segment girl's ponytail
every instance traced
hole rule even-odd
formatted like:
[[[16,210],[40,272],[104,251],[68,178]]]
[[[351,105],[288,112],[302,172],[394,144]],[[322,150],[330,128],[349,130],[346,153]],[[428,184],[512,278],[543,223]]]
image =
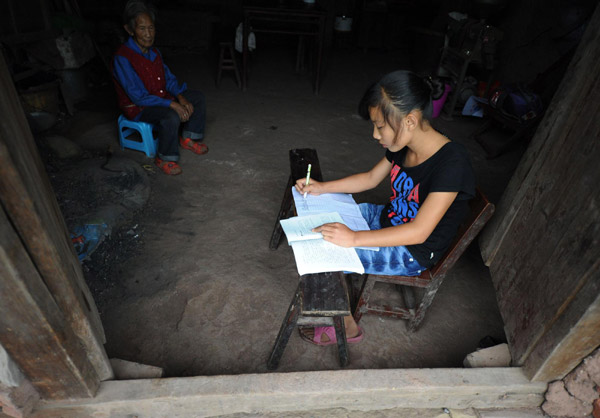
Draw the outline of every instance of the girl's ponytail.
[[[424,120],[431,121],[433,108],[432,101],[440,97],[444,91],[444,83],[437,78],[423,77],[410,71],[400,70],[386,75],[379,81],[368,88],[359,104],[359,114],[368,121],[370,108],[376,108],[380,110],[386,122],[395,128],[402,118],[414,110],[420,111]]]

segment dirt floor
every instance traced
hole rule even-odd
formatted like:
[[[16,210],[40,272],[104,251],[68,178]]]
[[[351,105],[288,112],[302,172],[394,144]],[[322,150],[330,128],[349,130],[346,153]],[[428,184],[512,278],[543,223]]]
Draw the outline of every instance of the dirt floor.
[[[346,49],[329,52],[320,93],[313,94],[309,75],[295,74],[295,51],[282,49],[257,50],[253,56],[248,89],[243,93],[227,73],[217,89],[215,85],[216,62],[214,54],[163,50],[163,56],[173,72],[190,87],[206,93],[208,112],[206,139],[211,151],[203,157],[181,150],[182,175],[172,178],[156,171],[142,152],[119,149],[116,120],[118,116],[110,83],[95,85],[92,98],[77,105],[77,112],[47,132],[36,134],[69,229],[87,223],[107,223],[108,230],[97,250],[81,264],[99,310],[107,337],[106,348],[109,356],[164,368],[165,376],[188,376],[266,372],[266,361],[299,279],[291,249],[283,239],[278,251],[270,251],[268,245],[289,174],[288,150],[294,148],[317,148],[325,180],[338,178],[370,167],[382,157],[383,151],[371,138],[371,124],[359,118],[355,107],[368,84],[387,72],[412,65],[406,51],[368,52]],[[405,321],[365,316],[361,322],[367,337],[359,344],[350,346],[350,369],[460,367],[465,356],[476,349],[484,337],[504,341],[503,327],[488,270],[482,263],[477,245],[472,245],[446,278],[419,331],[408,334]],[[470,150],[480,187],[494,203],[498,201],[523,151],[523,146],[492,160],[486,159],[483,149],[467,135],[483,122],[478,118],[456,117],[452,120],[436,119],[435,126],[452,139],[464,143]],[[339,369],[335,347],[318,347],[305,343],[294,333],[282,358],[279,372]],[[61,134],[85,150],[80,156],[61,160],[43,145],[49,134]],[[354,196],[357,201],[384,202],[389,194],[385,183],[378,189]],[[501,141],[507,134],[494,131],[487,135]],[[379,292],[384,296],[390,289],[381,285]]]

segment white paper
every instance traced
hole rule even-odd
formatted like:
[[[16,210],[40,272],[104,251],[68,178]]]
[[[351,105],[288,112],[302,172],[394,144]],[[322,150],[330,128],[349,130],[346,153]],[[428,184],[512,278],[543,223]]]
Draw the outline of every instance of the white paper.
[[[338,212],[343,217],[346,215],[362,217],[358,206],[350,194],[334,193],[328,193],[317,196],[308,194],[306,198],[293,187],[292,190],[295,205],[298,216],[304,216],[309,214],[333,212]],[[369,227],[363,219],[367,229]]]
[[[327,223],[331,223],[335,222],[344,223],[341,217],[336,211],[331,213],[309,215],[300,217],[300,216],[280,220],[281,225],[290,245],[294,242],[297,241],[312,239],[322,239],[322,234],[317,232],[313,232],[312,229]]]
[[[296,241],[291,244],[294,254],[298,271],[300,275],[323,272],[346,271],[354,272],[364,274],[364,268],[354,248],[349,248],[341,247],[323,240],[311,239],[313,240]]]
[[[298,216],[305,216],[323,213],[338,212],[342,218],[345,225],[353,231],[370,230],[367,222],[362,216],[360,209],[351,195],[343,193],[327,193],[316,196],[308,194],[306,198],[292,186],[292,191],[295,205]],[[375,251],[379,251],[379,247],[357,247],[357,248]]]

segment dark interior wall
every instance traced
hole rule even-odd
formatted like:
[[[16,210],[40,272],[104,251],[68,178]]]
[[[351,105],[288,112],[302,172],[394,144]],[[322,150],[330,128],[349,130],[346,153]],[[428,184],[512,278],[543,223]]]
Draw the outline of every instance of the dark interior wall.
[[[497,26],[503,31],[504,37],[498,49],[498,70],[496,75],[498,79],[504,82],[533,82],[537,77],[556,64],[564,57],[568,57],[579,43],[585,29],[585,24],[589,19],[598,2],[597,0],[524,0],[520,1],[512,0],[498,17]]]
[[[15,34],[24,34],[42,31],[48,29],[50,25],[49,17],[50,16],[48,0],[25,0],[21,1],[13,0],[4,0],[0,2],[0,37],[9,36]]]
[[[207,49],[218,38],[223,37],[227,32],[232,38],[236,24],[241,20],[242,0],[174,0],[170,1],[162,0],[149,0],[158,10],[156,25],[157,31],[156,45],[164,47],[166,46],[181,47],[192,49]],[[95,21],[96,25],[100,24],[104,29],[110,25],[112,32],[118,31],[122,37],[126,35],[122,29],[122,12],[127,0],[112,0],[104,2],[99,2],[95,0],[77,0],[83,16],[88,20]]]
[[[521,82],[530,83],[540,78],[548,87],[557,85],[570,58],[570,53],[577,45],[585,28],[585,24],[599,0],[380,0],[317,0],[317,6],[328,10],[328,45],[333,45],[333,22],[336,15],[347,13],[354,18],[353,33],[353,44],[362,49],[371,48],[412,54],[414,70],[435,74],[449,21],[448,12],[463,12],[472,18],[485,18],[487,23],[500,29],[504,35],[497,48],[494,78],[502,83]],[[60,30],[76,28],[90,33],[107,59],[126,35],[122,28],[121,15],[126,0],[5,0],[0,2],[0,36],[3,40],[42,31],[51,27]],[[242,21],[242,9],[245,4],[278,5],[281,0],[150,0],[158,9],[156,44],[160,47],[179,47],[192,50],[209,48],[219,40],[234,38],[236,26]],[[76,13],[76,9],[80,9],[83,19],[67,17]],[[475,72],[474,77],[485,80]]]

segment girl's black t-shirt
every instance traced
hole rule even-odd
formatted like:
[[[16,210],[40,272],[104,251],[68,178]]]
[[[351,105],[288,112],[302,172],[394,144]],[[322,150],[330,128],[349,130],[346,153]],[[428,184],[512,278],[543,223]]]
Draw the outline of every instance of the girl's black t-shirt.
[[[456,235],[458,228],[465,218],[469,211],[468,201],[475,196],[475,177],[467,150],[463,145],[451,141],[446,144],[426,161],[414,167],[403,167],[407,148],[394,152],[386,151],[386,157],[392,164],[390,175],[391,180],[392,194],[388,203],[381,214],[381,227],[387,227],[403,224],[414,219],[421,205],[431,192],[459,192],[452,204],[433,231],[424,243],[405,246],[413,256],[423,267],[430,268],[443,256]]]

